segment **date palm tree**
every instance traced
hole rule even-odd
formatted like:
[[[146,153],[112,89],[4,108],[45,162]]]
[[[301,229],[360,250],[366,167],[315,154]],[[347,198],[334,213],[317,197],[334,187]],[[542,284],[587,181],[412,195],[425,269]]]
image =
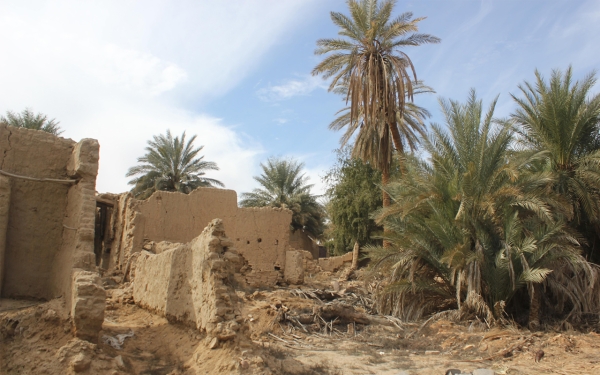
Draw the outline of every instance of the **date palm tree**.
[[[48,116],[41,113],[36,114],[30,109],[26,108],[20,113],[15,113],[11,111],[6,111],[6,117],[0,117],[0,122],[3,122],[11,126],[30,129],[39,130],[53,134],[57,136],[63,133],[63,130],[58,126],[59,122],[54,119],[48,120]]]
[[[542,161],[530,166],[537,171],[545,171],[553,175],[552,189],[568,201],[571,210],[565,218],[587,238],[587,243],[584,247],[589,258],[597,263],[600,261],[600,189],[600,94],[590,94],[596,80],[594,73],[587,75],[580,81],[573,81],[571,66],[564,72],[554,69],[548,82],[537,70],[535,83],[526,82],[518,87],[523,97],[512,96],[519,106],[512,116],[515,123],[525,155],[536,154],[540,155]]]
[[[384,185],[388,183],[392,156],[392,144],[398,153],[403,154],[406,146],[412,148],[415,143],[408,129],[402,121],[406,102],[413,99],[413,85],[411,74],[416,82],[416,72],[409,56],[401,48],[429,43],[439,43],[439,38],[430,35],[417,33],[418,23],[425,18],[412,18],[412,13],[406,12],[394,19],[390,19],[395,4],[395,0],[385,0],[381,2],[374,0],[348,0],[350,17],[338,12],[331,12],[331,20],[340,28],[339,34],[342,38],[317,40],[316,55],[329,55],[312,70],[313,75],[321,75],[325,78],[331,78],[330,91],[336,91],[341,85],[347,88],[346,101],[350,103],[350,128],[360,129],[360,136],[367,141],[355,143],[355,155],[366,161],[374,162],[374,166],[382,171],[382,181]],[[389,196],[384,192],[383,198],[384,206],[388,206],[390,202]]]
[[[492,120],[495,102],[485,114],[482,110],[482,104],[473,91],[465,105],[455,101],[440,101],[446,121],[445,127],[435,125],[424,145],[430,157],[426,162],[409,156],[406,175],[386,187],[396,202],[379,214],[378,219],[389,227],[388,240],[393,244],[391,248],[373,248],[368,252],[375,268],[387,276],[387,286],[377,298],[381,313],[394,313],[408,319],[443,310],[454,309],[455,317],[470,313],[489,320],[501,319],[506,309],[530,305],[530,310],[535,310],[542,285],[547,303],[558,314],[593,311],[598,305],[594,285],[597,281],[597,273],[581,255],[577,236],[560,218],[560,201],[547,186],[553,177],[547,173],[531,174],[522,167],[534,159],[518,164],[512,163],[510,146],[513,139],[510,122]]]
[[[132,187],[132,194],[139,199],[146,199],[157,190],[188,193],[199,187],[224,187],[223,183],[217,180],[204,177],[206,170],[220,170],[215,162],[204,161],[204,156],[197,157],[203,146],[194,148],[195,135],[186,141],[186,135],[184,131],[181,137],[173,137],[169,129],[165,135],[153,136],[153,140],[148,141],[147,153],[137,160],[140,164],[129,169],[126,175],[127,177],[138,176],[128,182]]]
[[[316,196],[311,194],[312,184],[307,184],[308,178],[302,171],[304,164],[296,161],[279,158],[269,158],[265,164],[261,163],[262,174],[253,178],[262,186],[248,193],[241,193],[240,207],[284,207],[290,209],[293,213],[291,225],[292,230],[302,229],[315,238],[322,234],[324,227],[324,209],[318,201]]]

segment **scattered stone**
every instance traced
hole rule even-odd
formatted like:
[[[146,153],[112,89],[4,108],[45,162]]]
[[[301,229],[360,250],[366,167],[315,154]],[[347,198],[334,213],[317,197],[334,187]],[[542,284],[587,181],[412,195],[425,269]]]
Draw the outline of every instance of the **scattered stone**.
[[[466,350],[474,348],[474,345],[473,344],[469,344],[467,345],[462,349],[465,350]]]
[[[210,348],[208,349],[215,349],[217,348],[219,343],[219,339],[216,337],[214,337],[210,342],[208,347]]]
[[[91,359],[87,357],[84,353],[77,353],[79,354],[75,355],[71,361],[71,366],[75,372],[81,372],[86,370],[90,367],[91,363]]]
[[[458,375],[462,374],[462,371],[458,369],[448,369],[445,373],[445,375]]]
[[[496,374],[493,370],[489,369],[477,369],[473,371],[472,375],[496,375]]]
[[[545,353],[544,352],[543,350],[540,350],[536,352],[535,357],[535,362],[540,362],[542,358],[543,358]]]
[[[116,357],[115,358],[115,362],[118,368],[122,370],[126,369],[126,365],[124,360],[122,356],[120,355]]]
[[[49,322],[58,321],[60,318],[55,310],[51,309],[47,309],[42,316],[42,319]]]
[[[425,355],[436,355],[440,354],[440,351],[438,350],[426,350],[425,353]]]
[[[81,353],[82,353],[87,357],[91,357],[96,349],[96,345],[86,341],[76,338],[71,340],[57,351],[56,356],[60,363],[64,363],[68,358],[72,358]]]

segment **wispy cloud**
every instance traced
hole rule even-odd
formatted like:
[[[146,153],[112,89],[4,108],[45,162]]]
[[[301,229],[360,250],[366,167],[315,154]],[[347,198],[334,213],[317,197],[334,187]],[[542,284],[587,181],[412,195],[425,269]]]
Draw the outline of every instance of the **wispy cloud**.
[[[25,4],[18,2],[0,2],[0,30],[2,51],[11,51],[0,55],[0,113],[9,110],[18,111],[30,107],[60,121],[65,136],[76,140],[87,137],[98,139],[101,146],[100,167],[97,185],[99,191],[120,192],[129,189],[125,173],[145,151],[146,140],[170,128],[176,135],[187,129],[189,135],[198,134],[197,145],[205,145],[203,152],[207,160],[215,161],[221,169],[210,173],[210,177],[223,181],[229,189],[246,190],[253,184],[252,175],[257,172],[258,158],[264,151],[263,146],[223,120],[190,109],[195,103],[222,95],[233,88],[260,63],[262,57],[286,30],[298,24],[316,1],[292,0],[265,5],[259,0],[245,0],[230,4],[217,0],[197,2],[185,0],[177,4],[164,0],[148,2],[124,2],[120,1],[84,2],[68,0],[42,1]]]
[[[274,119],[273,120],[273,121],[281,125],[285,124],[285,123],[289,122],[289,120],[285,118],[276,118]]]
[[[306,96],[316,89],[327,89],[327,84],[321,77],[317,77],[308,75],[298,79],[290,79],[279,85],[265,87],[258,90],[256,93],[261,100],[269,102],[276,101],[280,101],[290,99],[296,96]]]

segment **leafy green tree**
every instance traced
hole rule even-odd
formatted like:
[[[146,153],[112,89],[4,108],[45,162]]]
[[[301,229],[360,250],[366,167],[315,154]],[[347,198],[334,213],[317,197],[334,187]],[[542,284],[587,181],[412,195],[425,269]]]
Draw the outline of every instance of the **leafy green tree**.
[[[548,82],[537,70],[535,83],[526,82],[518,87],[523,97],[512,96],[519,106],[512,116],[516,124],[525,157],[537,153],[536,163],[529,166],[535,171],[544,171],[552,174],[552,189],[566,199],[570,207],[565,218],[587,237],[586,249],[588,257],[596,263],[600,262],[600,168],[600,140],[599,136],[600,124],[600,94],[592,94],[591,90],[596,82],[595,73],[589,74],[580,81],[573,81],[571,66],[564,73],[554,69]]]
[[[380,208],[382,204],[381,188],[377,185],[381,183],[381,173],[360,159],[350,157],[350,149],[346,147],[337,151],[337,163],[328,173],[325,177],[328,187],[326,194],[328,201],[326,208],[330,221],[327,233],[333,253],[339,255],[352,250],[355,244],[360,247],[369,244],[377,244],[381,241],[375,240],[371,236],[381,233],[382,228],[371,219],[371,214]]]
[[[173,137],[169,129],[165,135],[153,136],[153,140],[147,141],[146,154],[138,159],[139,165],[130,168],[126,175],[127,177],[138,176],[127,182],[133,186],[132,193],[137,199],[146,199],[156,190],[189,193],[199,187],[206,187],[225,186],[219,180],[204,177],[206,170],[219,170],[216,163],[203,160],[204,156],[197,157],[199,153],[203,148],[203,146],[195,148],[193,144],[196,138],[195,134],[187,142],[185,131],[181,137]]]
[[[312,184],[307,184],[308,178],[302,171],[304,164],[290,159],[270,158],[265,163],[261,163],[262,174],[253,178],[262,186],[248,193],[242,193],[240,203],[241,207],[277,207],[290,209],[293,213],[291,227],[294,231],[300,229],[305,231],[316,238],[322,234],[324,227],[324,208],[318,201],[316,196],[311,194]]]
[[[318,39],[316,55],[329,55],[313,69],[313,75],[321,74],[325,78],[332,78],[329,90],[336,92],[343,86],[347,91],[345,100],[350,102],[349,131],[345,136],[346,140],[350,139],[353,133],[358,130],[357,142],[353,154],[382,171],[382,181],[384,185],[388,182],[394,147],[399,154],[404,154],[406,146],[412,149],[419,140],[415,137],[424,131],[420,123],[414,124],[402,121],[406,100],[413,101],[413,83],[411,79],[411,72],[416,82],[416,73],[410,58],[401,48],[429,43],[439,43],[439,38],[426,34],[419,34],[417,25],[423,18],[412,19],[412,13],[407,12],[394,19],[390,19],[396,1],[386,0],[379,2],[375,0],[347,0],[350,17],[338,12],[331,12],[331,19],[339,29],[340,39]],[[387,207],[390,203],[389,196],[383,192],[383,205]]]
[[[31,110],[27,108],[20,113],[15,113],[11,111],[6,111],[6,117],[0,117],[0,122],[3,122],[11,126],[44,131],[58,136],[64,132],[58,125],[59,123],[54,119],[48,120],[48,116],[41,113],[36,114]]]
[[[386,274],[388,285],[378,297],[380,311],[399,315],[409,319],[454,307],[456,316],[473,313],[489,320],[501,319],[505,310],[530,303],[532,309],[542,286],[546,289],[547,306],[554,308],[556,313],[589,311],[593,298],[594,271],[580,254],[577,235],[554,213],[561,210],[560,201],[548,186],[553,177],[546,173],[533,174],[523,167],[534,160],[524,160],[522,164],[511,163],[512,124],[507,121],[492,121],[495,101],[484,115],[481,102],[472,91],[467,103],[440,100],[447,126],[434,125],[425,145],[430,161],[422,161],[410,156],[407,165],[407,173],[387,188],[395,203],[380,213],[378,220],[389,227],[388,240],[394,245],[390,248],[371,248],[369,252],[375,269]],[[580,283],[572,281],[579,276]]]

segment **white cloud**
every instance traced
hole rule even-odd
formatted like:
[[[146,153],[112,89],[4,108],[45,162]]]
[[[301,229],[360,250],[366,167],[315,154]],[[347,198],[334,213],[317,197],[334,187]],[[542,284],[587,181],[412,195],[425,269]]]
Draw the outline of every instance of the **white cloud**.
[[[275,118],[273,121],[281,125],[285,124],[285,123],[289,122],[289,120],[285,118]]]
[[[256,92],[260,99],[266,101],[277,101],[286,100],[296,96],[306,96],[316,89],[320,88],[323,89],[327,89],[328,85],[320,76],[309,76],[311,75],[298,79],[290,79],[280,85],[264,87],[260,89]]]
[[[228,188],[245,191],[251,188],[258,166],[257,156],[263,152],[262,146],[222,120],[192,110],[192,106],[226,93],[258,65],[264,55],[288,29],[296,25],[316,1],[293,0],[279,1],[250,0],[225,2],[216,0],[171,2],[164,0],[137,2],[110,1],[92,2],[58,0],[31,2],[0,2],[0,83],[0,114],[7,110],[19,111],[27,107],[57,119],[64,130],[63,135],[78,140],[82,138],[97,138],[101,144],[100,167],[97,185],[99,191],[121,192],[128,189],[125,173],[144,152],[147,139],[168,129],[179,135],[184,129],[189,134],[197,134],[198,145],[203,144],[206,159],[217,162],[221,169],[209,175],[225,183]]]
[[[91,61],[82,61],[81,66],[106,85],[116,85],[127,90],[133,90],[141,94],[157,95],[172,89],[187,79],[187,73],[180,67],[173,63],[162,60],[151,54],[129,49],[125,49],[113,44],[107,44],[96,50],[92,49],[88,51],[88,57],[92,57]]]

